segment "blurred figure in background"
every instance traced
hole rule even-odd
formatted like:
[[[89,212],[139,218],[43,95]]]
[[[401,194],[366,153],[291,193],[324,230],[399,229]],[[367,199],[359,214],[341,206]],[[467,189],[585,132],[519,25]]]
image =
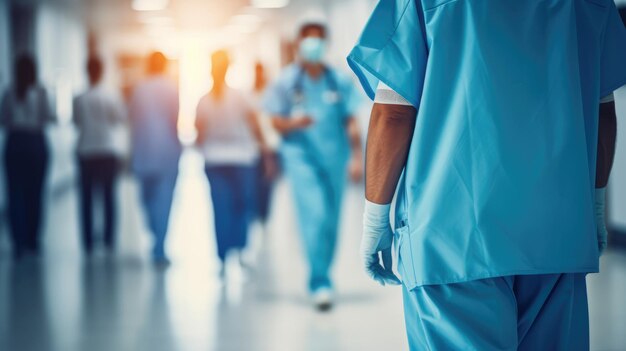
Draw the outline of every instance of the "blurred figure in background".
[[[166,76],[167,60],[161,52],[155,52],[149,56],[147,69],[148,77],[136,86],[131,97],[130,110],[132,154],[132,169],[139,183],[141,190],[141,198],[146,211],[148,226],[154,236],[152,255],[154,262],[159,265],[165,265],[169,263],[165,250],[165,240],[169,222],[169,218],[178,172],[178,164],[182,148],[178,137],[177,128],[179,109],[179,97],[176,82]]]
[[[268,153],[264,159],[260,159],[257,164],[256,187],[256,214],[255,218],[260,221],[266,231],[266,226],[271,206],[271,197],[274,184],[278,171],[277,157],[275,150],[279,142],[275,130],[272,128],[270,119],[264,116],[262,110],[262,99],[268,83],[265,68],[262,63],[258,62],[255,65],[255,78],[253,90],[253,100],[254,106],[258,114],[258,120],[265,139],[268,146]]]
[[[210,92],[200,99],[197,107],[196,126],[198,133],[197,143],[201,148],[206,161],[205,171],[210,184],[214,213],[215,228],[218,256],[222,264],[220,275],[225,276],[225,259],[230,250],[238,250],[239,255],[246,245],[249,225],[254,216],[255,206],[255,188],[256,166],[258,161],[267,148],[253,107],[249,103],[243,93],[228,86],[225,80],[230,61],[227,51],[220,50],[211,55],[213,86]]]
[[[44,181],[48,164],[49,150],[44,131],[47,124],[55,120],[45,89],[37,83],[37,72],[33,56],[23,55],[17,59],[15,66],[14,87],[4,94],[0,108],[0,123],[8,132],[5,150],[5,166],[9,221],[15,259],[19,259],[26,251],[36,254],[40,251],[39,235],[41,226]]]
[[[358,106],[354,87],[351,81],[323,62],[324,53],[326,46],[327,28],[321,23],[307,23],[300,28],[298,38],[299,62],[287,67],[277,81],[268,91],[265,101],[265,107],[272,116],[273,125],[283,137],[281,152],[287,177],[293,188],[300,229],[310,268],[309,289],[314,303],[319,310],[328,310],[332,305],[332,285],[330,274],[337,238],[342,198],[347,178],[347,169],[352,180],[359,181],[362,175],[362,155],[360,134],[355,115]]]
[[[80,178],[83,247],[86,254],[91,254],[93,247],[93,196],[99,189],[103,201],[104,217],[104,241],[106,249],[110,252],[114,249],[114,238],[116,209],[115,202],[115,184],[119,173],[121,157],[116,144],[115,135],[118,127],[126,121],[126,111],[121,99],[118,95],[106,89],[101,83],[104,68],[103,63],[99,57],[89,57],[87,64],[87,71],[89,78],[90,86],[88,90],[75,98],[73,108],[73,121],[78,129],[79,135],[77,150],[79,160]]]

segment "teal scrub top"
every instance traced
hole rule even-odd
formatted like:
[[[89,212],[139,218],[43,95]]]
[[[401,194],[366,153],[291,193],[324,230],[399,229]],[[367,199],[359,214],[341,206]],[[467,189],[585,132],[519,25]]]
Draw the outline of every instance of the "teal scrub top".
[[[358,93],[351,79],[346,75],[330,67],[326,67],[326,71],[322,76],[315,80],[303,71],[302,66],[298,64],[292,64],[284,69],[279,78],[268,89],[263,99],[264,108],[268,114],[282,118],[293,118],[304,115],[313,119],[314,123],[308,128],[293,132],[283,137],[280,151],[288,163],[290,158],[308,159],[312,165],[322,168],[330,172],[345,172],[345,163],[349,155],[349,142],[346,130],[346,123],[349,118],[355,116],[360,102]]]
[[[599,271],[593,203],[599,99],[626,83],[626,32],[612,0],[382,0],[378,4],[361,37],[347,60],[372,99],[378,82],[382,81],[414,105],[418,114],[407,163],[397,191],[396,242],[399,253],[399,270],[408,289],[423,285],[456,283],[498,276]]]

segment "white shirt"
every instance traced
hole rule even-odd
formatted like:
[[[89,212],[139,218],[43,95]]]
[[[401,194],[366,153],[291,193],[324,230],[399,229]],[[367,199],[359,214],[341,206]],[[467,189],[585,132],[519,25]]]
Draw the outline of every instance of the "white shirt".
[[[117,155],[123,152],[120,143],[119,137],[122,130],[123,123],[127,118],[127,113],[120,97],[116,94],[100,86],[95,86],[74,99],[73,110],[73,114],[74,122],[78,128],[80,133],[77,149],[80,155]]]
[[[23,99],[19,99],[15,91],[11,90],[7,91],[3,97],[0,109],[0,123],[10,129],[15,130],[38,131],[43,129],[45,124],[54,120],[54,115],[50,107],[46,92],[40,85],[33,85],[27,91]]]
[[[254,113],[254,109],[242,93],[233,89],[227,88],[222,99],[218,101],[210,94],[205,95],[200,101],[197,107],[197,118],[203,122],[205,139],[200,145],[207,165],[236,165],[251,166],[257,162],[259,155],[259,149],[248,121],[250,114]]]

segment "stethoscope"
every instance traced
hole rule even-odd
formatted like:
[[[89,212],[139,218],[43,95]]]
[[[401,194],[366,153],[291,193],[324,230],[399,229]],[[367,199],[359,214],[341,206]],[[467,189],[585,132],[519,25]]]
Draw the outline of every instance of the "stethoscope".
[[[333,72],[325,66],[323,66],[323,77],[326,81],[329,87],[329,89],[324,92],[323,98],[326,103],[339,105],[343,100],[339,90],[339,84]],[[294,106],[304,103],[305,99],[304,90],[303,86],[306,73],[304,67],[300,66],[294,87],[293,102]]]

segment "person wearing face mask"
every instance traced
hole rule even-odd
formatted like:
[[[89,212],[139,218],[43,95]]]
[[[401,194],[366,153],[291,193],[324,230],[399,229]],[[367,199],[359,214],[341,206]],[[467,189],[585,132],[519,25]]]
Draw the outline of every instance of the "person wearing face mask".
[[[272,125],[283,136],[280,151],[284,170],[293,190],[299,228],[310,270],[308,287],[314,304],[321,311],[331,309],[333,289],[330,274],[338,233],[339,217],[342,197],[348,175],[355,182],[362,178],[362,155],[360,133],[355,117],[358,101],[356,93],[351,81],[323,62],[326,46],[327,28],[321,23],[307,23],[300,28],[298,39],[298,61],[285,68],[278,80],[269,88],[264,99],[265,111],[272,116]]]

